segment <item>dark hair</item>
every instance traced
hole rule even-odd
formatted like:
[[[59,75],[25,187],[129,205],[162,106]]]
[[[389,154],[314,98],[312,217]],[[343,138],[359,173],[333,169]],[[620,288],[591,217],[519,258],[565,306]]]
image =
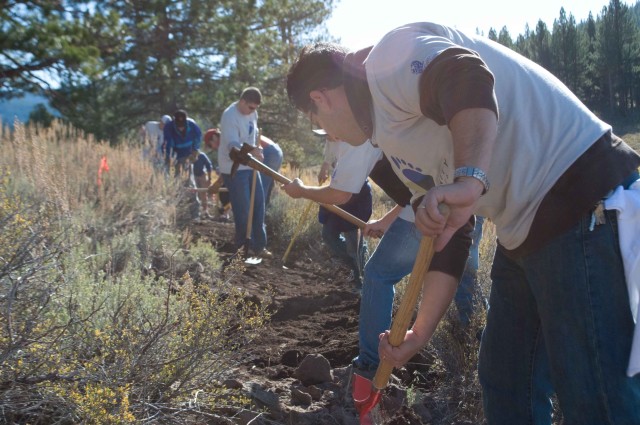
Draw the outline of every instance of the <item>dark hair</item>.
[[[289,99],[293,106],[306,113],[313,108],[309,93],[314,90],[326,88],[330,89],[343,85],[343,61],[349,50],[335,43],[316,43],[318,44],[305,46],[300,52],[298,57],[289,70],[287,77],[287,92]]]
[[[258,104],[258,105],[261,104],[262,97],[261,93],[259,89],[255,87],[246,87],[242,92],[240,99],[244,100],[247,102]]]
[[[187,114],[185,110],[181,109],[179,109],[175,111],[173,115],[176,122],[186,122],[187,118]]]

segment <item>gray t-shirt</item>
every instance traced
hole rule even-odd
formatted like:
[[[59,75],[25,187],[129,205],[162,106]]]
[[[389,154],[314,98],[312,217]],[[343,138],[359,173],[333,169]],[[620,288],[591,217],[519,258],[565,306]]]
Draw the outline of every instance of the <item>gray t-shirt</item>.
[[[218,155],[219,168],[221,173],[230,174],[233,163],[229,155],[233,146],[240,149],[244,143],[257,147],[257,121],[258,117],[257,110],[248,115],[244,115],[237,109],[237,100],[227,108],[222,114],[220,127],[221,133]],[[252,169],[249,167],[241,164],[237,170],[241,170]]]

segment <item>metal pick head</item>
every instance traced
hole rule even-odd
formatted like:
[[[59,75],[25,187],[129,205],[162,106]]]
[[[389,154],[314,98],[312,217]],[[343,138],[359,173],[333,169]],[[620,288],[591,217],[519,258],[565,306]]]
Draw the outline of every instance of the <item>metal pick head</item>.
[[[235,174],[240,164],[248,165],[249,161],[251,158],[250,152],[254,149],[254,146],[244,143],[240,150],[233,146],[230,152],[230,157],[233,161],[233,163],[230,175],[232,178]]]

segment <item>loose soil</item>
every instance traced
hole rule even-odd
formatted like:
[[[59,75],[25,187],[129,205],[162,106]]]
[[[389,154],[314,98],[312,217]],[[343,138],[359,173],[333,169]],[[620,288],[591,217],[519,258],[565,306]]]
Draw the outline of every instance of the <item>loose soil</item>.
[[[252,297],[269,303],[273,316],[266,330],[248,346],[245,361],[233,372],[234,378],[229,385],[235,385],[252,398],[255,406],[240,414],[234,413],[229,424],[359,424],[359,419],[351,394],[349,366],[358,349],[358,326],[359,292],[354,283],[348,281],[348,270],[332,263],[320,242],[315,246],[292,250],[285,266],[281,259],[287,247],[269,246],[275,256],[258,265],[245,267],[244,271],[224,274],[234,255],[233,242],[234,224],[212,220],[190,225],[194,239],[206,240],[213,244],[224,262],[222,276],[248,291]],[[376,424],[428,424],[445,423],[438,420],[434,400],[428,396],[432,392],[421,383],[429,381],[419,371],[408,368],[395,372],[375,413]],[[300,367],[303,361],[311,361],[312,375],[324,367],[328,370],[325,379],[311,377]],[[408,388],[428,395],[415,403]],[[421,364],[422,373],[430,368],[424,366],[431,360],[424,358],[414,362]]]

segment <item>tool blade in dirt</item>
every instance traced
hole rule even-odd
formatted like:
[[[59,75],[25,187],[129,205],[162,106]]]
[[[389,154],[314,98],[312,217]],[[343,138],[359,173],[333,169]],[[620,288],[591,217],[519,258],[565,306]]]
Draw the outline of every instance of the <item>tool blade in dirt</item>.
[[[354,404],[359,414],[360,425],[374,425],[370,413],[371,411],[377,404],[381,395],[380,391],[377,391],[372,388],[372,382],[368,379],[360,375],[354,373],[354,378],[352,395],[354,400]]]
[[[424,235],[421,240],[420,245],[408,283],[401,304],[393,321],[389,336],[389,343],[396,348],[403,342],[415,309],[422,289],[422,284],[430,265],[434,253],[433,238]],[[385,359],[381,359],[372,382],[356,373],[352,393],[355,406],[360,416],[360,424],[372,424],[371,411],[378,403],[381,397],[381,392],[387,385],[393,369],[393,365]],[[439,204],[440,213],[448,217],[449,208],[444,204]]]

